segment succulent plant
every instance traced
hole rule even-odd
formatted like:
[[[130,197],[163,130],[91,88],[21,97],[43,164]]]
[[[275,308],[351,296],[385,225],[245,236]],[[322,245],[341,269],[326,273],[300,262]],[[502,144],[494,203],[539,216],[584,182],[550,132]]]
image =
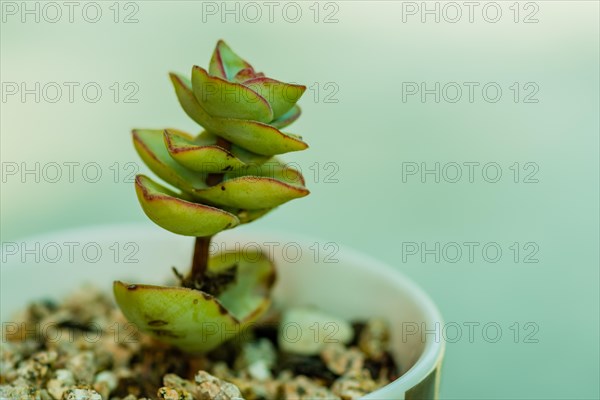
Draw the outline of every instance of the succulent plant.
[[[280,82],[255,71],[253,67],[232,51],[223,41],[219,41],[211,58],[208,71],[198,66],[192,68],[191,80],[173,73],[170,77],[180,104],[188,116],[205,129],[195,136],[175,129],[133,129],[133,143],[140,157],[153,172],[173,188],[168,188],[143,175],[137,175],[135,182],[136,193],[143,210],[150,219],[163,228],[177,234],[196,237],[195,248],[190,272],[184,276],[175,271],[181,286],[157,286],[114,282],[114,293],[118,304],[126,317],[142,331],[187,351],[198,352],[210,350],[256,321],[270,306],[270,290],[275,280],[275,270],[272,261],[260,251],[239,253],[229,252],[210,256],[209,251],[211,237],[224,230],[253,221],[287,201],[305,196],[309,193],[300,172],[287,166],[274,156],[308,147],[301,137],[279,130],[299,118],[300,109],[296,103],[305,90],[305,86]]]

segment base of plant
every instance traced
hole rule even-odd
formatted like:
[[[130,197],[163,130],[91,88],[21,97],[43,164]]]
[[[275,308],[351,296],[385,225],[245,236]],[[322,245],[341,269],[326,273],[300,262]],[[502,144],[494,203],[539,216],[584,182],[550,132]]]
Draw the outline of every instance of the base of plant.
[[[57,400],[146,399],[189,400],[212,399],[232,400],[236,398],[250,399],[356,399],[397,379],[399,369],[387,350],[389,333],[386,323],[378,319],[350,322],[352,337],[346,344],[321,339],[318,352],[310,355],[289,352],[289,346],[280,345],[285,322],[277,311],[272,311],[253,327],[206,354],[189,355],[138,332],[133,325],[129,324],[107,295],[91,288],[86,288],[73,294],[60,304],[49,301],[33,302],[16,317],[15,323],[5,324],[2,334],[2,369],[0,377],[0,398]],[[293,342],[294,329],[288,329],[288,339]]]

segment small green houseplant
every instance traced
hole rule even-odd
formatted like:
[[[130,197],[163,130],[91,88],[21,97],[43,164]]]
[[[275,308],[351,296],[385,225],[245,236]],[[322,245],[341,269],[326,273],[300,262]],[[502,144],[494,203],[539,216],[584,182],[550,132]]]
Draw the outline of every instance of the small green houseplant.
[[[210,255],[210,239],[219,232],[257,219],[286,202],[309,194],[300,171],[288,167],[274,156],[305,149],[309,146],[298,136],[280,131],[299,117],[300,109],[296,103],[305,91],[305,86],[281,82],[265,76],[233,52],[223,41],[219,41],[211,58],[208,71],[198,66],[192,68],[191,80],[176,74],[170,75],[178,100],[186,114],[205,129],[196,136],[174,129],[137,129],[133,131],[134,146],[145,164],[159,177],[175,189],[170,189],[143,175],[137,175],[135,183],[137,196],[146,215],[159,226],[176,234],[195,237],[195,248],[189,273],[183,275],[175,270],[180,286],[156,286],[115,281],[113,287],[116,300],[124,315],[143,332],[188,352],[203,352],[211,350],[257,320],[270,306],[270,290],[275,280],[275,269],[271,260],[260,251],[242,254],[233,252]]]

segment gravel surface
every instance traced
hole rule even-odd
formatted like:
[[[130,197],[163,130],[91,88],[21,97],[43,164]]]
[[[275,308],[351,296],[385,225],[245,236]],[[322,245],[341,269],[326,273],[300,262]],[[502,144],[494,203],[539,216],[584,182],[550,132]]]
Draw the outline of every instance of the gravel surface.
[[[41,301],[30,304],[10,321],[3,323],[0,362],[0,399],[21,400],[130,400],[153,399],[184,400],[254,400],[355,399],[384,385],[396,378],[398,369],[388,351],[389,331],[387,323],[379,318],[366,321],[348,321],[343,325],[351,327],[352,339],[345,343],[322,343],[317,347],[312,344],[309,352],[293,346],[281,346],[278,325],[282,318],[274,311],[242,341],[234,339],[205,355],[191,356],[164,345],[140,333],[126,321],[110,297],[91,287],[85,287],[70,295],[60,303]]]

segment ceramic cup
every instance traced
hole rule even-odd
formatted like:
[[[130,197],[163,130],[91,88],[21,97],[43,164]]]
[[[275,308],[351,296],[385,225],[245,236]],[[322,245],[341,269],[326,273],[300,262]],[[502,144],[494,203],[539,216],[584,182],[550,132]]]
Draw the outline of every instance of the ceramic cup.
[[[437,399],[444,345],[438,335],[430,334],[432,327],[444,325],[439,312],[428,296],[416,285],[395,269],[377,260],[332,242],[314,240],[276,232],[256,232],[251,225],[220,233],[214,240],[210,251],[229,250],[250,250],[261,247],[274,257],[279,276],[274,291],[274,301],[281,306],[315,306],[332,315],[348,319],[363,319],[379,316],[390,322],[392,331],[391,346],[402,373],[400,378],[368,395],[363,399]],[[118,279],[133,283],[161,284],[172,277],[171,265],[185,271],[190,261],[194,239],[173,235],[149,223],[137,225],[119,225],[103,226],[53,233],[24,240],[3,242],[1,276],[1,318],[3,324],[11,323],[11,316],[30,301],[46,297],[59,299],[86,282],[110,291],[113,280]]]

